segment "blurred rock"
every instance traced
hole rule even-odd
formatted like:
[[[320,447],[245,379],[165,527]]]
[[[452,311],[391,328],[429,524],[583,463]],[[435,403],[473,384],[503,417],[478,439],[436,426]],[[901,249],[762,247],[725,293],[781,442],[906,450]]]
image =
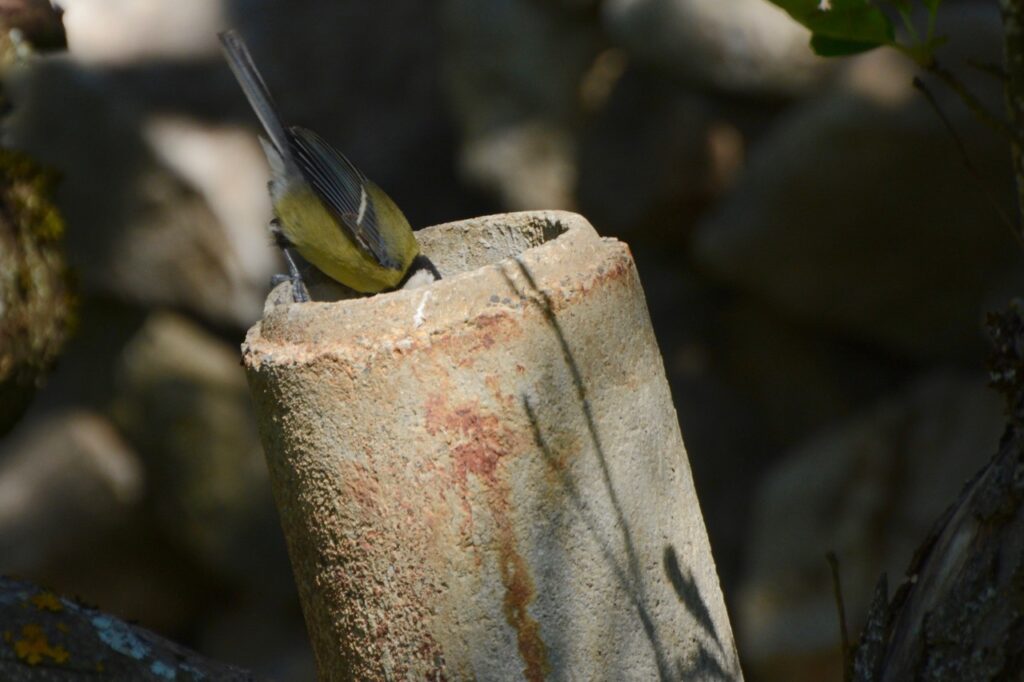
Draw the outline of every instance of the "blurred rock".
[[[632,246],[646,241],[683,252],[688,244],[690,230],[705,207],[730,185],[742,162],[743,141],[739,131],[715,117],[715,106],[707,97],[678,88],[678,84],[645,70],[629,68],[613,86],[607,100],[582,131],[578,153],[580,210],[598,225],[601,232],[628,240]]]
[[[269,277],[276,268],[265,231],[269,212],[259,171],[264,165],[254,140],[246,143],[236,130],[219,130],[148,115],[143,101],[133,98],[117,75],[84,69],[65,59],[39,58],[15,76],[10,86],[16,109],[5,134],[11,145],[27,150],[62,173],[55,199],[67,221],[67,253],[85,294],[110,296],[146,306],[167,305],[197,312],[209,319],[244,325],[257,318]],[[242,182],[252,182],[241,199],[236,199]],[[248,231],[246,239],[238,237],[243,221]],[[267,248],[254,256],[256,243]]]
[[[37,51],[66,49],[66,35],[62,20],[63,11],[49,0],[3,0],[0,4],[0,26],[5,34],[14,29],[19,33],[19,40],[25,40]]]
[[[123,515],[103,533],[88,538],[88,542],[50,555],[23,575],[37,583],[146,626],[182,642],[191,638],[198,623],[204,622],[211,613],[223,610],[230,593],[222,582],[210,579],[210,575],[199,570],[189,555],[177,549],[156,523],[146,501],[142,505]]]
[[[932,108],[912,86],[913,69],[908,60],[893,51],[876,51],[854,60],[838,86],[795,110],[751,152],[748,166],[728,199],[699,227],[694,245],[696,259],[715,277],[767,301],[785,313],[903,355],[922,360],[974,360],[983,348],[980,326],[983,304],[1022,281],[1018,246],[960,158],[955,143]],[[1013,215],[1012,177],[1006,143],[982,127],[948,89],[932,82],[931,87],[962,138],[983,181],[1008,215]],[[939,56],[948,64],[961,64],[965,57],[999,62],[1000,27],[997,10],[972,6],[942,8],[954,40]],[[1003,106],[997,80],[964,70],[959,73],[997,113]]]
[[[765,0],[606,0],[601,7],[604,25],[613,39],[639,61],[659,68],[676,77],[728,91],[755,94],[791,95],[806,91],[819,82],[827,72],[828,62],[814,56],[809,48],[810,33],[782,11]]]
[[[901,576],[918,544],[964,484],[993,455],[1003,426],[1001,399],[977,375],[940,370],[916,380],[905,392],[818,436],[788,457],[765,481],[755,501],[745,582],[738,599],[737,624],[749,674],[772,672],[777,680],[821,680],[819,663],[830,658],[833,679],[840,679],[838,619],[825,552],[832,550],[837,553],[851,632],[859,631],[875,582],[884,570],[893,580]]]
[[[39,583],[182,640],[212,613],[224,613],[237,586],[214,576],[191,555],[181,550],[159,523],[152,509],[153,486],[140,456],[114,428],[107,417],[83,408],[55,409],[39,415],[36,405],[0,451],[0,573],[15,573]]]
[[[763,417],[771,441],[781,447],[789,448],[838,419],[844,418],[908,381],[918,370],[907,362],[877,352],[873,349],[821,331],[812,325],[799,324],[747,296],[735,296],[722,306],[718,314],[716,336],[712,346],[716,371],[723,380],[743,394]]]
[[[61,351],[71,330],[74,304],[63,245],[64,224],[52,202],[54,175],[44,171],[23,154],[0,149],[0,435],[6,433],[21,416]]]
[[[220,0],[132,0],[128,2],[111,2],[107,0],[55,0],[65,11],[64,20],[69,48],[76,58],[89,62],[120,63],[160,57],[185,56],[217,52],[216,31],[222,27],[224,3]]]
[[[252,595],[257,599],[211,615],[198,635],[197,648],[202,651],[216,652],[217,658],[234,662],[261,672],[269,680],[280,682],[306,682],[316,679],[315,661],[296,598],[286,605],[262,599],[262,595]]]
[[[144,458],[152,498],[165,532],[176,539],[197,561],[239,589],[244,585],[257,590],[265,599],[292,594],[291,574],[271,494],[266,468],[256,431],[246,380],[239,363],[238,351],[181,317],[170,313],[154,313],[126,348],[117,373],[117,392],[112,409],[116,424]]]
[[[121,523],[122,519],[138,508],[144,485],[142,468],[135,453],[120,437],[106,420],[97,414],[72,410],[27,425],[0,449],[0,574],[25,573],[37,570],[55,556],[90,546],[100,536]]]
[[[143,134],[150,147],[167,168],[198,193],[218,220],[221,235],[227,240],[227,248],[219,256],[219,266],[227,272],[229,282],[237,283],[234,301],[239,310],[251,311],[261,306],[268,284],[268,274],[283,271],[277,249],[271,247],[267,227],[271,210],[269,194],[265,190],[270,171],[257,138],[248,129],[207,126],[186,117],[153,116],[143,125]]]
[[[462,170],[471,181],[496,193],[504,207],[511,211],[535,208],[556,209],[570,209],[574,207],[573,191],[576,184],[576,167],[574,161],[574,140],[569,131],[544,122],[536,121],[505,127],[464,143],[462,157]]]
[[[157,555],[178,552],[182,556],[165,561],[161,566],[138,565],[137,576],[179,583],[190,642],[211,656],[247,665],[278,680],[300,680],[311,665],[291,569],[271,492],[264,458],[257,436],[248,389],[236,346],[219,340],[184,318],[172,313],[154,312],[125,348],[117,367],[112,412],[116,424],[142,455],[149,485],[148,505],[155,517],[153,535],[164,540],[164,545],[152,548]]]
[[[103,412],[107,410],[114,393],[114,369],[125,344],[133,336],[145,319],[145,312],[109,299],[88,298],[80,300],[76,310],[76,330],[68,341],[60,359],[25,416],[25,420],[39,419],[58,412],[80,409]]]
[[[444,0],[440,12],[444,33],[444,76],[453,111],[462,132],[461,167],[468,180],[497,194],[506,210],[572,208],[576,182],[575,131],[582,117],[581,84],[604,44],[595,14],[586,3],[540,3],[523,0],[489,4],[483,12],[479,3],[468,0]]]
[[[579,87],[584,76],[605,44],[594,14],[586,8],[578,9],[556,3],[536,3],[529,0],[514,0],[489,5],[486,12],[473,0],[443,0],[440,10],[444,41],[445,84],[462,127],[471,137],[516,121],[538,117],[564,123],[576,120],[580,114]]]

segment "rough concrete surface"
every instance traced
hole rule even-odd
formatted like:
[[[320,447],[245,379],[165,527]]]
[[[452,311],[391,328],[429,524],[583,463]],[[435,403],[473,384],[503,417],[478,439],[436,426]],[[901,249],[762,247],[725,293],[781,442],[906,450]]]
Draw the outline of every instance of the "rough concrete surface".
[[[627,245],[600,237],[582,217],[559,211],[490,216],[419,231],[422,247],[447,277],[428,287],[330,303],[268,305],[263,321],[250,329],[243,352],[277,500],[322,680],[543,680],[737,680],[742,678],[685,451],[639,280]]]

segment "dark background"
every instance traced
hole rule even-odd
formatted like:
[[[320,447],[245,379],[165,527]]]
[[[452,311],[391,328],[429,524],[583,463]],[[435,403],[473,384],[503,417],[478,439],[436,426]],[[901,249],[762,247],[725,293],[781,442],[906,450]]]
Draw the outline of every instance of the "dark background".
[[[62,173],[57,199],[67,222],[66,246],[79,289],[78,329],[48,384],[16,431],[0,441],[0,573],[16,573],[143,624],[214,656],[284,680],[312,679],[312,663],[257,440],[238,349],[246,329],[259,318],[270,275],[283,269],[267,235],[266,167],[255,139],[255,122],[217,47],[215,31],[233,25],[245,35],[286,120],[318,130],[390,194],[418,227],[494,212],[554,208],[580,211],[601,233],[630,243],[644,284],[747,677],[751,680],[839,680],[835,610],[824,553],[837,551],[853,625],[859,623],[875,580],[884,569],[897,583],[914,547],[963,484],[993,453],[1001,428],[999,400],[985,387],[983,315],[1022,290],[1021,254],[998,210],[1014,215],[1009,149],[940,84],[924,78],[970,153],[973,173],[927,100],[911,86],[914,65],[892,50],[827,63],[811,56],[805,32],[764,0],[151,0],[133,3],[65,0],[69,52],[37,57],[5,79],[14,108],[4,124],[5,141]],[[938,58],[995,110],[1002,111],[1000,83],[967,63],[1001,61],[1001,34],[995,3],[946,1],[939,26],[951,38]]]

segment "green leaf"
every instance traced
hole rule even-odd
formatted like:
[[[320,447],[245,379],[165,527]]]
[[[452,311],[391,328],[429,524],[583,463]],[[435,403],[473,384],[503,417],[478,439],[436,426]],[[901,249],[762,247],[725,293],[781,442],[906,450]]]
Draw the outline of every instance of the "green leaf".
[[[887,16],[867,0],[770,0],[789,14],[794,19],[812,31],[815,36],[845,43],[861,43],[876,46],[890,44],[894,39],[894,28]]]
[[[925,6],[929,12],[934,14],[938,9],[939,6],[942,2],[942,0],[922,0]]]
[[[839,40],[825,36],[814,34],[811,39],[810,44],[815,54],[824,57],[835,57],[848,56],[865,52],[880,47],[879,43],[867,42],[847,41]]]

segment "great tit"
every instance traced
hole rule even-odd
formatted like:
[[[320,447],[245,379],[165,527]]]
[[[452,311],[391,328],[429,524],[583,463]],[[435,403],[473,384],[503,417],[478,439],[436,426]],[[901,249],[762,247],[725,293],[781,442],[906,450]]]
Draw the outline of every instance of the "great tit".
[[[441,277],[429,259],[419,254],[419,246],[407,219],[390,197],[314,131],[298,126],[283,126],[268,90],[243,40],[235,30],[228,30],[219,35],[228,63],[269,138],[260,140],[271,168],[272,178],[269,187],[275,214],[271,229],[288,262],[296,301],[309,300],[290,248],[329,277],[361,293],[376,293],[396,288],[414,279],[422,284]]]

